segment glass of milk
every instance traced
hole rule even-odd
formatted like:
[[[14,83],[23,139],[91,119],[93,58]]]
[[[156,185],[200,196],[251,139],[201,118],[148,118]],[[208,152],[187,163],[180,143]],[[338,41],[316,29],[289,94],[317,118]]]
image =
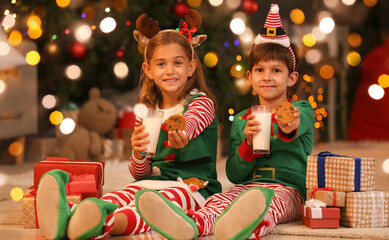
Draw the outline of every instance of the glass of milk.
[[[156,151],[158,142],[159,135],[160,133],[163,115],[163,111],[158,110],[154,109],[149,109],[147,115],[143,117],[142,125],[146,127],[145,128],[144,132],[150,133],[148,137],[147,138],[151,141],[147,144],[141,146],[143,147],[147,147],[146,151],[142,152],[140,152],[140,154],[148,157],[152,157],[155,156]]]
[[[261,105],[256,105],[251,108],[252,112],[255,116],[255,120],[260,122],[259,128],[260,126],[261,130],[261,131],[256,134],[253,138],[253,153],[256,154],[269,154],[270,152],[270,137],[271,123],[271,119],[272,113],[271,106]]]

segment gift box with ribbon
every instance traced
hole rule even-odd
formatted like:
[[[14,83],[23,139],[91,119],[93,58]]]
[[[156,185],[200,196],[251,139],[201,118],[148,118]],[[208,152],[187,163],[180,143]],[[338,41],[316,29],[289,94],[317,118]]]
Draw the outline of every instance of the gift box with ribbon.
[[[343,207],[345,206],[345,197],[346,193],[344,192],[334,191],[333,192],[331,188],[316,188],[312,189],[308,189],[307,192],[307,200],[313,199],[317,199],[322,201],[323,202],[328,206],[332,206]]]
[[[309,189],[330,187],[334,191],[342,191],[346,192],[357,191],[369,191],[374,190],[375,182],[375,158],[364,158],[341,156],[327,152],[322,152],[315,156],[308,156],[307,161],[306,187]]]
[[[71,175],[67,191],[70,193],[83,193],[83,198],[94,197],[100,198],[102,195],[104,180],[104,162],[99,161],[77,160],[69,160],[65,158],[49,157],[45,160],[40,162],[34,165],[34,187],[37,188],[40,179],[43,174],[51,170],[58,169],[68,172]],[[94,182],[95,187],[91,186],[92,182]]]
[[[39,226],[36,211],[36,190],[33,185],[31,187],[26,190],[25,189],[24,195],[22,201],[22,220],[24,228],[39,228]],[[76,204],[80,203],[82,199],[82,195],[80,194],[67,194],[67,199],[69,203]]]
[[[365,192],[348,192],[346,195],[346,207],[341,208],[341,217],[340,224],[343,226],[355,228],[368,228],[389,227],[389,191],[369,191]]]
[[[305,202],[307,203],[301,207],[303,224],[310,228],[316,229],[319,228],[339,228],[340,209],[335,207],[326,207],[325,203],[324,203],[319,200],[315,199],[310,200]]]

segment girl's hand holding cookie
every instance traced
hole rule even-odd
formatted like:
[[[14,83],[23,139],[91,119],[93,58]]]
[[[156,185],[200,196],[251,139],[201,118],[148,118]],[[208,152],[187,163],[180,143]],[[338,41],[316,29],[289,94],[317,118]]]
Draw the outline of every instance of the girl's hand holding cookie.
[[[166,121],[166,126],[169,131],[168,134],[168,139],[169,137],[168,143],[169,147],[180,149],[184,147],[188,144],[188,138],[184,132],[181,130],[184,130],[186,125],[186,121],[184,117],[180,115],[176,114],[178,115],[173,115],[169,117]]]
[[[183,131],[179,130],[177,131],[173,130],[168,132],[168,145],[173,148],[178,149],[184,148],[188,143],[188,139],[186,135]]]
[[[135,158],[139,159],[143,159],[145,157],[139,153],[148,149],[145,147],[143,147],[141,146],[147,144],[151,141],[145,138],[150,134],[146,132],[143,132],[145,128],[145,126],[141,125],[143,126],[138,126],[134,128],[134,131],[131,138],[131,145],[133,149],[133,153]]]
[[[261,131],[261,128],[259,128],[260,122],[255,120],[254,121],[255,115],[253,114],[251,114],[247,116],[247,122],[244,130],[243,131],[244,134],[246,134],[246,142],[248,146],[252,148],[253,146],[253,136],[257,134],[257,133]]]

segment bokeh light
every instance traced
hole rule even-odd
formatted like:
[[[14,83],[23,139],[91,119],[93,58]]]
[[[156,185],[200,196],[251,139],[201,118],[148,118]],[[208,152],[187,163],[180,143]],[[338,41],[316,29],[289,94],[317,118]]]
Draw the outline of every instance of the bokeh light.
[[[385,93],[384,89],[380,86],[376,84],[371,85],[368,89],[368,92],[370,97],[376,100],[380,100],[382,97],[383,99],[383,97]]]
[[[334,74],[334,70],[332,66],[325,64],[327,65],[323,65],[320,69],[319,72],[320,76],[324,79],[328,79],[332,78]]]
[[[240,78],[235,80],[235,86],[237,89],[239,93],[239,94],[243,95],[247,94],[250,90],[251,88],[249,83],[247,79],[245,78]]]
[[[92,34],[92,32],[91,28],[87,25],[80,25],[75,31],[75,38],[80,42],[85,42],[89,40]]]
[[[60,127],[60,129],[61,133],[67,135],[73,132],[75,128],[75,123],[73,119],[71,118],[66,118],[61,122]]]
[[[201,5],[202,1],[203,0],[188,0],[187,2],[190,7],[195,8]]]
[[[80,79],[82,75],[82,71],[80,67],[74,64],[73,64],[66,67],[65,72],[66,77],[67,77],[71,80],[78,80]]]
[[[311,64],[315,64],[321,61],[322,57],[322,54],[320,50],[316,49],[309,49],[306,53],[305,58],[307,62]]]
[[[83,15],[84,13],[85,15],[84,19],[87,21],[92,21],[95,17],[95,11],[93,7],[89,6],[85,6],[82,11]]]
[[[43,107],[47,109],[51,109],[56,106],[57,101],[56,100],[55,96],[50,94],[47,95],[42,98],[42,103]]]
[[[40,56],[38,52],[36,51],[31,51],[26,54],[26,60],[29,65],[35,65],[39,63],[40,61]]]
[[[8,148],[8,151],[11,156],[16,157],[22,154],[24,150],[23,144],[21,142],[17,141],[16,141],[12,143],[11,143]]]
[[[235,78],[240,78],[244,76],[245,72],[245,70],[243,66],[239,64],[236,64],[232,66],[230,70],[231,75]]]
[[[382,74],[378,79],[378,83],[382,88],[386,88],[389,87],[389,75],[385,74]]]
[[[231,116],[232,115],[234,114],[234,109],[230,108],[229,107],[228,112]]]
[[[6,181],[6,177],[5,174],[0,173],[0,186],[1,188],[4,184],[5,186]]]
[[[241,55],[237,55],[236,58],[237,61],[241,61],[242,59]]]
[[[63,114],[59,111],[53,111],[50,115],[49,119],[50,121],[53,125],[57,125],[61,123],[63,120]]]
[[[249,29],[248,27],[247,27],[244,32],[240,35],[239,36],[240,38],[243,43],[247,43],[252,44],[253,40],[254,33],[253,32],[250,27]]]
[[[0,40],[0,56],[4,56],[8,55],[8,54],[10,51],[10,47],[8,43]]]
[[[127,67],[126,63],[122,62],[119,62],[114,65],[114,72],[116,76],[117,77],[121,79],[122,79],[128,76],[129,70],[128,65]]]
[[[2,26],[6,29],[12,28],[15,25],[16,21],[14,16],[9,14],[5,16],[2,22]]]
[[[226,0],[226,3],[227,7],[231,9],[232,10],[239,8],[241,6],[241,2],[243,1],[239,0]]]
[[[13,46],[19,46],[22,41],[23,36],[22,36],[21,32],[20,32],[17,30],[13,30],[10,34],[8,40],[9,44]]]
[[[342,0],[343,4],[350,6],[354,4],[356,0]]]
[[[338,6],[339,2],[338,0],[323,0],[324,5],[328,8],[333,9]]]
[[[246,27],[246,26],[243,20],[239,18],[235,18],[230,22],[230,26],[231,30],[233,33],[238,35],[243,33],[245,31]]]
[[[361,36],[357,33],[350,33],[347,38],[347,40],[350,46],[354,47],[358,47],[362,44],[362,40]]]
[[[311,47],[315,45],[316,43],[316,39],[314,35],[310,33],[306,34],[305,34],[302,39],[304,44],[305,45],[309,47]]]
[[[57,5],[60,7],[64,8],[68,6],[69,6],[70,2],[70,0],[56,0]]]
[[[377,0],[363,0],[364,4],[369,7],[372,7],[376,5],[377,4]]]
[[[383,161],[382,166],[383,171],[387,174],[389,174],[389,159],[387,159]]]
[[[325,39],[326,35],[326,34],[321,31],[319,27],[315,27],[312,29],[312,33],[317,41],[319,42]]]
[[[297,9],[293,9],[290,13],[290,18],[293,23],[298,24],[302,24],[305,20],[305,16],[303,11],[299,9],[295,8]]]
[[[212,67],[216,66],[216,65],[218,62],[218,55],[214,52],[208,52],[204,57],[204,64],[208,67]]]
[[[319,27],[322,32],[327,34],[333,31],[334,27],[335,27],[335,23],[333,19],[329,17],[327,17],[323,18],[320,22]]]
[[[40,27],[41,25],[41,20],[38,16],[34,15],[31,15],[27,20],[27,26],[30,28],[36,27]]]
[[[42,30],[40,26],[32,26],[34,27],[30,27],[27,32],[29,37],[32,39],[38,39],[42,34]]]
[[[10,195],[14,202],[15,201],[20,201],[23,197],[24,194],[22,189],[20,187],[16,187],[14,188],[10,191]]]
[[[111,17],[107,17],[103,19],[100,23],[100,28],[102,32],[107,33],[112,32],[116,27],[116,21]]]
[[[222,4],[223,2],[223,0],[209,0],[209,3],[213,6],[218,6]]]
[[[361,57],[359,53],[355,51],[352,51],[348,53],[347,57],[347,61],[349,65],[354,66],[354,67],[359,65],[361,61]]]
[[[6,89],[6,85],[3,79],[2,81],[0,78],[0,94],[4,93]]]

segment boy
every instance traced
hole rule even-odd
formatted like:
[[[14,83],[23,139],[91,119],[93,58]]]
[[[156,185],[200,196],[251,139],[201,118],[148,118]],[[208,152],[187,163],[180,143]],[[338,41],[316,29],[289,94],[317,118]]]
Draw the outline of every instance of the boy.
[[[258,96],[260,105],[268,105],[272,107],[272,124],[270,146],[271,144],[270,154],[253,154],[253,136],[261,131],[261,123],[255,120],[250,108],[235,116],[232,127],[229,145],[229,154],[226,167],[227,176],[231,182],[237,184],[225,193],[218,193],[208,198],[203,208],[195,212],[191,210],[183,211],[172,206],[170,211],[173,216],[181,216],[182,222],[177,225],[178,229],[187,224],[192,225],[194,229],[198,230],[198,237],[214,233],[217,239],[237,239],[256,238],[268,234],[276,224],[297,220],[301,217],[300,208],[305,198],[306,162],[307,156],[311,153],[313,142],[313,130],[314,118],[313,109],[307,101],[291,101],[287,96],[287,89],[295,84],[299,76],[296,70],[297,63],[294,51],[290,45],[289,39],[282,28],[278,5],[272,4],[271,8],[262,31],[255,40],[249,58],[249,65],[250,69],[246,74],[254,90]],[[294,119],[288,124],[279,123],[275,111],[277,106],[287,100],[294,105]],[[157,226],[156,230],[163,233],[163,226]],[[185,215],[191,216],[190,221]],[[166,214],[166,219],[171,219]]]

